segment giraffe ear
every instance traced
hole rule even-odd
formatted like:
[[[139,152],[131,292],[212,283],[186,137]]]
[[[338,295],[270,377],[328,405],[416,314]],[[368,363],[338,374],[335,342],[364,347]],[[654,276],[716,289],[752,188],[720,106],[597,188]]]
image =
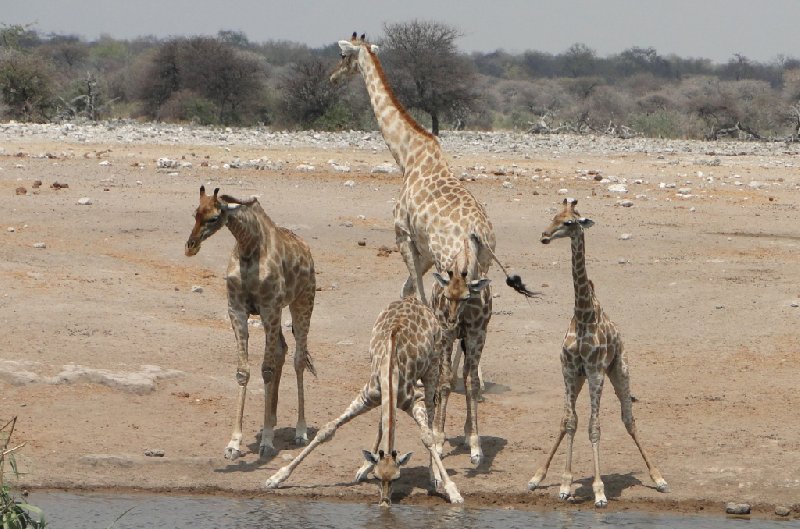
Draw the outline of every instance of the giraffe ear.
[[[449,280],[444,278],[442,275],[437,272],[433,272],[433,274],[434,278],[437,282],[442,288],[446,288],[449,284]]]
[[[490,284],[491,280],[487,278],[482,278],[475,280],[471,281],[468,286],[470,293],[477,293],[485,289]]]
[[[362,452],[364,459],[368,462],[372,464],[377,464],[379,461],[378,455],[374,454],[367,450],[362,450]]]
[[[353,54],[358,50],[358,46],[354,45],[349,41],[345,40],[339,40],[338,44],[343,54]]]
[[[593,226],[594,225],[594,221],[588,218],[582,217],[578,219],[578,221],[583,228],[589,228]]]
[[[414,452],[410,452],[405,454],[404,454],[396,459],[397,463],[398,466],[402,466],[408,463],[413,453]]]
[[[370,51],[371,49],[372,53],[377,54],[379,51],[379,46],[373,44],[373,45],[370,46]]]

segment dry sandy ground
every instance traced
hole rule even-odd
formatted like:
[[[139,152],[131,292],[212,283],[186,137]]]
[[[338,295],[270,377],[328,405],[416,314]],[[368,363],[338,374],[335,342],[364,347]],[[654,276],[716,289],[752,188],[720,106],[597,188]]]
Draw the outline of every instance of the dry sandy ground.
[[[367,378],[369,333],[379,311],[399,294],[406,270],[398,254],[381,255],[380,246],[394,247],[391,213],[401,177],[370,174],[368,168],[391,159],[387,151],[350,148],[334,151],[240,147],[51,143],[23,138],[6,141],[0,161],[0,228],[0,323],[0,419],[20,416],[15,440],[28,442],[20,457],[23,486],[71,489],[133,489],[338,498],[368,503],[378,498],[374,483],[352,484],[362,451],[373,443],[377,412],[352,421],[310,456],[278,492],[264,492],[263,481],[299,451],[292,443],[297,388],[291,364],[292,338],[281,390],[276,458],[260,462],[255,434],[262,423],[263,393],[258,375],[262,351],[261,330],[253,328],[251,347],[252,378],[245,415],[245,456],[232,464],[222,457],[232,426],[236,390],[234,338],[227,317],[223,274],[234,239],[226,229],[205,243],[198,257],[186,258],[183,251],[201,183],[241,198],[256,194],[275,222],[290,227],[312,245],[319,284],[309,341],[319,378],[307,377],[307,414],[312,432],[343,411]],[[573,305],[568,242],[540,245],[538,236],[554,214],[561,187],[580,200],[579,211],[597,223],[587,234],[588,270],[607,313],[619,324],[629,353],[637,423],[644,442],[672,489],[659,495],[619,418],[619,405],[609,385],[603,400],[602,468],[611,509],[723,512],[725,501],[751,502],[755,513],[771,517],[776,505],[789,506],[800,517],[800,394],[798,390],[798,273],[800,175],[794,154],[722,156],[633,153],[595,155],[578,151],[555,158],[544,152],[463,155],[452,162],[458,172],[480,163],[491,169],[516,164],[525,177],[499,176],[465,183],[487,206],[497,232],[499,258],[545,295],[540,300],[526,301],[503,285],[501,272],[493,267],[495,310],[482,363],[490,387],[479,411],[486,463],[473,469],[463,441],[464,393],[451,397],[445,463],[470,506],[493,505],[527,508],[591,509],[591,449],[586,435],[588,397],[582,393],[573,467],[577,506],[556,500],[564,455],[561,449],[540,491],[528,492],[525,486],[554,440],[562,412],[563,390],[558,353]],[[395,489],[395,502],[442,504],[442,497],[427,495],[427,457],[410,418],[400,418],[399,449],[416,453]],[[587,170],[627,178],[633,207],[621,207],[608,186],[578,172]],[[285,170],[222,169],[234,157],[283,159]],[[155,161],[163,156],[191,162],[192,168],[158,170]],[[680,198],[661,181],[692,188],[691,198]],[[328,159],[353,165],[350,174],[332,171]],[[302,161],[318,165],[314,173],[291,170]],[[165,457],[146,457],[145,450],[163,450]],[[38,178],[44,185],[34,194],[30,184]],[[69,184],[67,190],[49,188],[56,181]],[[751,179],[766,183],[759,189],[746,185]],[[81,196],[92,198],[92,205],[77,205]],[[21,184],[29,194],[14,195]]]

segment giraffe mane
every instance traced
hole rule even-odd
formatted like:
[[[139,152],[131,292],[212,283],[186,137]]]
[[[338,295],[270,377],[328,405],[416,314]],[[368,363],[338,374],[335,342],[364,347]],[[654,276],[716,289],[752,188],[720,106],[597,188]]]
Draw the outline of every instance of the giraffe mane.
[[[368,44],[363,46],[372,58],[375,66],[377,75],[384,86],[391,102],[397,109],[401,118],[411,126],[414,130],[431,139],[435,139],[434,135],[421,126],[408,112],[404,106],[399,101],[389,83],[384,71],[381,63],[376,54]]]

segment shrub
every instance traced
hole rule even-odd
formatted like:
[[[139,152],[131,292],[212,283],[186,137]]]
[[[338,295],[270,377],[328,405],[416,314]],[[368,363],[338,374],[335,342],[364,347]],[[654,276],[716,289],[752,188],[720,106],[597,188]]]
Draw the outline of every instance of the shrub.
[[[9,118],[25,121],[46,121],[51,113],[53,106],[52,83],[50,71],[47,64],[42,59],[17,50],[8,49],[0,51],[0,97],[7,108],[6,113]]]

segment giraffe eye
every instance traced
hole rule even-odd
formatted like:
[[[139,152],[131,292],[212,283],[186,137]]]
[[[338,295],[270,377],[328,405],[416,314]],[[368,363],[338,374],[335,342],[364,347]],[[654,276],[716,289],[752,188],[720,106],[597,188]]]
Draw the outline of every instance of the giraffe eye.
[[[215,215],[215,216],[209,218],[208,221],[210,223],[217,223],[220,217],[219,215]]]
[[[568,225],[567,226],[575,224],[575,221],[573,220],[568,220],[564,222],[564,225]]]

